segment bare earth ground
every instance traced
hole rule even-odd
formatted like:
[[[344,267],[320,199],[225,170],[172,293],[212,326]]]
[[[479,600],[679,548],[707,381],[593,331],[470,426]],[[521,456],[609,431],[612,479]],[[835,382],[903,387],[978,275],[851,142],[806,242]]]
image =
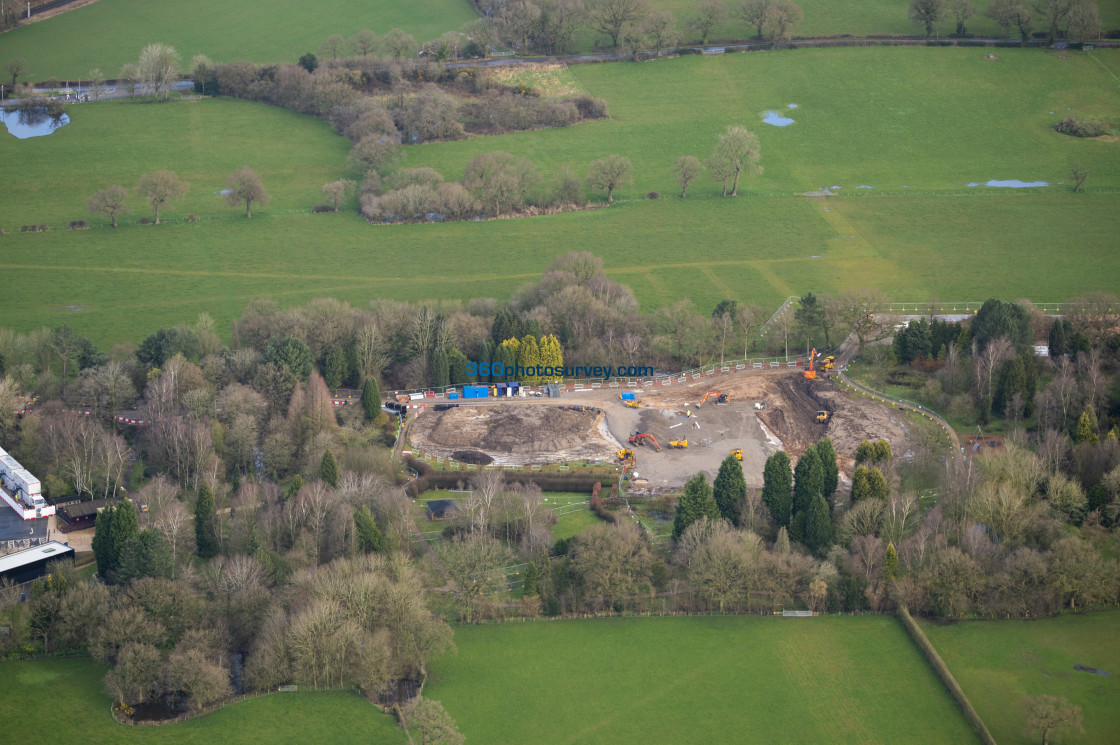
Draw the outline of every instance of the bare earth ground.
[[[624,407],[617,388],[565,392],[559,401],[547,399],[488,399],[480,404],[465,403],[444,412],[424,411],[416,419],[409,434],[413,447],[445,459],[467,450],[482,451],[500,465],[530,465],[584,460],[616,462],[615,452],[636,431],[651,433],[662,447],[661,453],[648,445],[636,446],[636,477],[647,480],[650,487],[677,487],[701,470],[714,479],[722,460],[734,449],[743,448],[743,470],[749,487],[761,487],[764,462],[776,449],[785,449],[794,460],[821,437],[830,437],[839,456],[841,471],[851,474],[855,451],[861,439],[887,439],[896,454],[908,452],[908,421],[898,411],[868,398],[850,397],[837,391],[829,379],[804,380],[800,371],[786,370],[742,371],[710,377],[697,381],[635,390],[642,408]],[[697,406],[706,392],[714,390],[729,395],[730,404]],[[669,449],[669,440],[688,440],[687,449]],[[818,409],[831,412],[827,424],[816,423]],[[756,401],[766,404],[761,411],[755,409]],[[573,412],[572,405],[589,408]]]

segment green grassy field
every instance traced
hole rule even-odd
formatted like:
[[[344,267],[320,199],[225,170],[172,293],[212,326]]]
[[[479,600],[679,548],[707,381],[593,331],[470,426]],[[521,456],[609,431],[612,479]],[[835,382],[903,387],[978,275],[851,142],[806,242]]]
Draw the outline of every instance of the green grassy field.
[[[304,52],[317,50],[327,36],[336,33],[348,36],[365,27],[381,35],[392,28],[402,28],[421,42],[460,27],[477,16],[468,0],[418,0],[414,2],[331,0],[312,9],[294,0],[273,0],[267,3],[223,3],[207,0],[186,5],[168,0],[101,0],[95,4],[37,22],[0,37],[0,59],[23,57],[29,61],[33,81],[83,78],[96,66],[108,77],[116,76],[122,63],[136,59],[143,44],[160,41],[171,44],[187,59],[202,52],[221,62],[243,59],[259,62],[291,62]],[[806,18],[794,32],[802,36],[853,34],[915,35],[923,32],[907,18],[907,5],[893,0],[800,0]],[[678,19],[684,43],[696,43],[698,36],[688,25],[695,14],[696,0],[653,0],[653,8],[671,11]],[[969,32],[980,38],[997,38],[1003,33],[996,23],[982,14],[987,0],[979,0],[977,14],[967,23]],[[733,16],[711,33],[710,40],[749,39],[756,31]],[[1098,0],[1102,29],[1120,28],[1120,0]],[[575,51],[582,52],[608,41],[603,35],[584,27],[575,34]],[[936,29],[940,36],[954,31],[954,22],[948,18]],[[740,4],[735,0],[726,2],[729,10]]]
[[[1020,706],[1021,696],[1045,694],[1064,697],[1082,708],[1086,736],[1074,740],[1085,745],[1114,743],[1120,727],[1120,649],[1115,642],[1120,630],[1120,612],[1106,612],[1029,621],[976,621],[943,626],[922,622],[923,629],[945,661],[997,741],[1008,745],[1034,743],[1023,732],[1023,718]],[[1074,670],[1074,664],[1106,670],[1111,675],[1105,676]]]
[[[442,701],[470,742],[501,743],[858,743],[920,741],[924,743],[965,743],[975,741],[972,731],[896,620],[887,617],[791,619],[748,617],[609,619],[461,627],[456,629],[457,654],[436,660],[424,695]]]
[[[804,12],[804,20],[793,32],[794,36],[863,35],[920,35],[925,31],[909,21],[907,13],[908,4],[890,0],[799,0],[798,4]],[[659,10],[666,10],[676,15],[683,41],[696,43],[698,35],[688,26],[696,14],[697,0],[652,0],[652,6]],[[978,13],[967,22],[967,31],[978,38],[1001,38],[1003,32],[995,21],[983,15],[988,4],[987,0],[977,0]],[[720,40],[753,38],[757,31],[731,14],[727,22],[716,28],[710,35],[710,43]],[[1102,28],[1111,29],[1120,26],[1120,0],[1098,0]],[[610,41],[603,35],[584,30],[578,38],[582,46]],[[949,13],[947,19],[936,26],[936,33],[942,37],[955,31],[955,22]],[[726,4],[730,12],[740,4],[739,0],[729,0]]]
[[[210,0],[183,3],[172,0],[103,0],[40,22],[35,22],[0,36],[0,61],[23,56],[28,62],[32,82],[42,82],[52,77],[73,80],[86,77],[92,68],[99,67],[105,77],[116,78],[123,63],[136,60],[144,44],[161,41],[174,47],[186,63],[199,52],[219,62],[242,61],[292,63],[306,51],[316,52],[329,35],[337,33],[347,37],[366,27],[381,36],[394,27],[412,34],[419,43],[439,36],[478,17],[468,0],[412,0],[406,3],[393,0],[330,0],[312,5],[296,0],[233,3]]]
[[[265,742],[277,745],[301,745],[322,740],[328,731],[331,743],[393,744],[408,742],[393,720],[360,697],[340,692],[277,694],[247,700],[194,720],[156,727],[125,727],[116,723],[110,713],[111,698],[101,691],[105,666],[88,658],[29,662],[11,662],[0,665],[0,719],[3,723],[4,740],[29,745],[55,745],[59,743],[81,743],[115,745],[122,743],[157,743],[171,745],[207,745],[219,740],[225,745],[247,745]]]
[[[433,166],[453,180],[478,153],[498,149],[531,156],[546,176],[568,161],[581,173],[590,160],[617,151],[632,158],[635,180],[609,209],[516,220],[372,227],[353,214],[311,215],[321,184],[342,174],[348,143],[320,122],[267,106],[223,99],[155,105],[103,104],[73,107],[71,124],[42,139],[0,138],[0,179],[6,198],[0,208],[0,267],[11,279],[2,323],[17,330],[66,323],[99,342],[138,341],[150,331],[210,312],[223,332],[252,297],[271,297],[288,306],[329,294],[359,305],[376,296],[403,299],[504,297],[535,278],[553,257],[571,250],[592,250],[604,258],[609,275],[631,286],[646,310],[689,297],[704,311],[725,296],[775,306],[788,295],[877,286],[898,300],[1028,297],[1053,303],[1092,289],[1114,290],[1120,278],[1114,242],[1119,229],[1120,148],[1116,142],[1073,140],[1047,128],[1067,108],[1102,117],[1120,110],[1120,86],[1106,67],[1120,68],[1116,51],[1060,60],[1043,51],[1000,50],[1000,60],[989,63],[977,49],[888,49],[819,50],[571,68],[581,86],[611,102],[612,120],[573,127],[407,148],[406,166]],[[116,182],[132,186],[141,172],[171,167],[193,186],[171,218],[198,213],[201,223],[120,227],[62,231],[67,221],[84,218],[89,193]],[[731,122],[745,122],[760,135],[765,174],[748,180],[739,199],[719,199],[718,186],[704,180],[680,201],[668,166],[681,154],[707,155],[718,133]],[[243,163],[259,169],[275,199],[247,222],[215,195],[232,169]],[[1049,189],[1016,190],[964,186],[969,182],[1012,178],[1055,182]],[[1056,184],[1076,159],[1094,169],[1082,195]],[[761,110],[798,102],[793,127],[775,128],[759,122]],[[844,187],[828,199],[806,199],[801,192],[832,184]],[[49,234],[11,234],[31,222],[52,224]],[[659,201],[640,198],[651,189],[663,193]]]

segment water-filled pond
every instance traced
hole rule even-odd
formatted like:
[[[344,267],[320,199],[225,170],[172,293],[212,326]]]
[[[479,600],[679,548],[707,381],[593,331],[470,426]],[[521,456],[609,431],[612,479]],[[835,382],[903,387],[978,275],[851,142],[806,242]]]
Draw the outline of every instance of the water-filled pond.
[[[0,119],[7,129],[8,133],[20,139],[49,135],[70,121],[68,115],[64,114],[57,118],[50,117],[45,111],[18,111],[14,109],[2,108],[0,112]]]

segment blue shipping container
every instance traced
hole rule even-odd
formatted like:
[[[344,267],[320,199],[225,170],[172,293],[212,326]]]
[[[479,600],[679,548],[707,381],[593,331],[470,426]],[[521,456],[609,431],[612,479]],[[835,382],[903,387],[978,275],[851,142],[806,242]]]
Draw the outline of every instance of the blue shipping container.
[[[447,395],[447,399],[454,400],[459,398],[459,393],[454,391],[450,391]]]
[[[489,392],[487,386],[465,386],[463,390],[463,398],[468,399],[487,398]]]
[[[624,392],[620,394],[620,399],[624,401],[635,401],[635,393],[631,392]]]

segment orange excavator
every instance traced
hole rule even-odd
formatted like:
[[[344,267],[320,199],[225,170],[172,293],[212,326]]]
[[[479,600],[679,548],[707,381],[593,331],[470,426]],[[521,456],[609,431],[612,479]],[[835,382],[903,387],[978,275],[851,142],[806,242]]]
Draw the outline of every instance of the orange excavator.
[[[698,406],[702,406],[711,398],[715,398],[716,404],[729,404],[728,395],[714,391],[710,391],[705,394]]]
[[[658,452],[662,451],[661,447],[658,443],[656,439],[652,434],[639,432],[636,432],[628,437],[628,442],[632,445],[641,445],[647,442]]]
[[[809,358],[809,363],[808,368],[803,371],[803,377],[806,379],[816,379],[816,371],[814,367],[814,361],[817,355],[815,347],[813,349]]]

